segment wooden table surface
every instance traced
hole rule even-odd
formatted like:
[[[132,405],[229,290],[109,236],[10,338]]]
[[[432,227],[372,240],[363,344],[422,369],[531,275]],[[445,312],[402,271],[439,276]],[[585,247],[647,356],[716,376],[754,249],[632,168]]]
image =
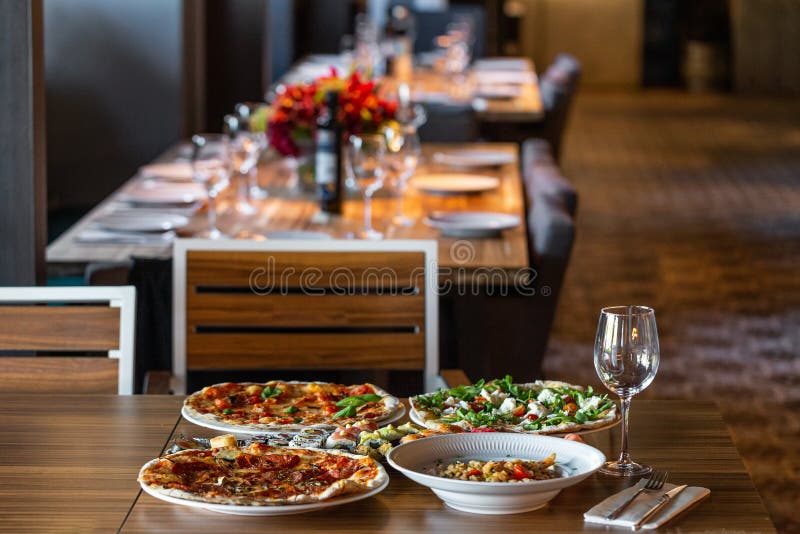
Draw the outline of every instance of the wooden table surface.
[[[507,272],[516,273],[529,266],[524,207],[524,196],[518,163],[518,148],[512,144],[470,144],[466,145],[427,145],[423,147],[424,161],[416,174],[431,172],[459,172],[459,170],[433,163],[433,155],[438,151],[465,148],[488,148],[515,154],[515,162],[498,167],[470,171],[474,173],[498,177],[501,183],[499,189],[475,195],[440,196],[420,193],[413,186],[408,188],[404,201],[404,213],[415,220],[412,227],[395,226],[389,222],[396,208],[397,199],[387,192],[373,200],[373,225],[385,233],[386,239],[433,239],[439,242],[439,263],[442,277],[470,276],[477,268],[497,268]],[[219,201],[219,227],[230,235],[241,235],[260,231],[303,230],[325,232],[336,238],[349,238],[363,226],[363,200],[351,197],[344,202],[343,214],[321,223],[316,217],[320,209],[312,195],[298,193],[297,174],[283,162],[261,164],[259,180],[270,190],[270,197],[261,201],[252,201],[259,211],[253,216],[241,216],[231,208],[234,184]],[[172,245],[149,246],[122,244],[79,243],[78,238],[83,231],[92,226],[95,219],[120,207],[119,196],[142,178],[134,177],[64,233],[47,248],[48,271],[54,275],[82,275],[86,264],[124,261],[134,256],[148,258],[170,257]],[[427,226],[423,221],[425,214],[435,211],[460,211],[464,210],[501,212],[517,215],[522,222],[518,227],[503,232],[500,237],[483,239],[457,239],[442,236],[439,230]],[[207,213],[203,209],[194,215],[186,234],[204,227]],[[182,149],[177,146],[163,156],[160,161],[171,161]]]
[[[0,531],[17,532],[109,532],[118,529],[140,491],[135,479],[142,464],[160,453],[177,421],[181,403],[180,398],[106,395],[22,395],[0,394],[0,495]]]
[[[495,532],[500,524],[504,531],[568,532],[606,530],[605,528],[583,523],[582,514],[594,504],[634,482],[597,475],[561,492],[546,508],[537,511],[500,517],[469,514],[449,509],[427,489],[407,479],[389,467],[391,481],[387,489],[373,498],[331,509],[296,516],[246,517],[221,514],[170,504],[140,493],[122,528],[122,532],[148,532],[159,531],[207,533],[229,532],[249,533],[296,531],[325,533],[346,532]],[[774,528],[754,487],[715,405],[707,402],[661,401],[635,401],[632,413],[632,452],[636,459],[670,471],[670,481],[711,488],[711,496],[663,528],[664,532],[774,532]],[[586,441],[610,456],[617,451],[620,429],[616,428],[584,436]],[[181,420],[172,435],[209,436],[215,433]]]

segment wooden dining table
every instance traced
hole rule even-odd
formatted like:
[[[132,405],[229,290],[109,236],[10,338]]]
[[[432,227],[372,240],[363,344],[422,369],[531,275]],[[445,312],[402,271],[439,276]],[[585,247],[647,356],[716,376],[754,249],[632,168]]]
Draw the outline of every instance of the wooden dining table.
[[[488,281],[487,270],[499,270],[512,277],[529,268],[524,194],[518,161],[519,155],[517,145],[505,143],[472,143],[447,145],[423,144],[423,161],[415,176],[430,173],[467,173],[494,177],[500,181],[497,188],[478,194],[441,195],[424,193],[414,188],[414,176],[403,198],[403,213],[414,221],[407,228],[390,222],[397,207],[397,197],[389,187],[378,193],[373,201],[373,224],[388,239],[432,239],[438,242],[440,277],[448,279],[470,278],[477,272]],[[351,193],[343,203],[343,214],[322,219],[314,191],[303,190],[298,171],[292,161],[266,157],[259,167],[258,181],[270,192],[267,199],[251,201],[257,213],[243,216],[233,209],[236,199],[237,184],[233,183],[218,201],[219,227],[229,236],[247,239],[260,238],[263,232],[288,231],[307,231],[324,233],[338,239],[352,239],[362,227],[364,202],[357,194]],[[87,265],[123,262],[133,258],[170,258],[172,244],[168,241],[142,244],[81,242],[82,233],[96,226],[98,219],[120,209],[132,210],[123,199],[127,192],[147,179],[137,174],[49,245],[45,252],[50,276],[82,276]],[[441,231],[426,224],[425,217],[429,212],[470,211],[499,212],[518,216],[520,224],[493,238],[461,238],[444,236]],[[461,169],[437,163],[436,153],[457,151],[464,149],[492,150],[512,155],[509,163],[494,167]],[[190,224],[179,233],[186,238],[206,227],[207,214],[204,208],[191,215]],[[179,143],[155,161],[168,162],[186,157],[188,146]],[[148,210],[165,210],[170,208],[150,206],[140,209],[143,217]]]
[[[177,436],[210,436],[216,434],[180,418],[180,396],[44,395],[19,396],[0,393],[0,451],[0,531],[19,532],[90,531],[215,533],[222,532],[253,533],[293,531],[329,533],[346,532],[492,532],[500,528],[509,531],[567,532],[607,530],[603,527],[583,522],[583,513],[598,502],[635,482],[596,474],[563,491],[542,510],[499,517],[471,514],[448,509],[430,490],[413,482],[387,465],[391,483],[381,494],[364,500],[302,515],[250,517],[221,514],[164,502],[140,491],[136,478],[140,466],[163,453]],[[631,446],[635,459],[669,471],[669,481],[710,488],[711,496],[663,527],[664,532],[774,532],[774,528],[714,403],[691,401],[636,400],[631,417]],[[618,450],[619,426],[583,436],[587,442],[611,457]]]

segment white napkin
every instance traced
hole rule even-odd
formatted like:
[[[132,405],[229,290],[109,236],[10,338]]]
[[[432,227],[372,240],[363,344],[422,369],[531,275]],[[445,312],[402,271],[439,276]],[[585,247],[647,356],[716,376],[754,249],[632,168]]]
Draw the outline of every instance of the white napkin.
[[[654,506],[659,497],[665,492],[673,489],[677,485],[668,483],[660,490],[647,490],[641,493],[626,509],[620,516],[613,520],[605,519],[606,515],[639,489],[639,484],[635,485],[609,497],[586,512],[583,517],[586,522],[623,527],[632,528],[644,514]],[[641,526],[642,529],[655,529],[666,523],[686,509],[709,495],[711,490],[701,487],[688,487]]]

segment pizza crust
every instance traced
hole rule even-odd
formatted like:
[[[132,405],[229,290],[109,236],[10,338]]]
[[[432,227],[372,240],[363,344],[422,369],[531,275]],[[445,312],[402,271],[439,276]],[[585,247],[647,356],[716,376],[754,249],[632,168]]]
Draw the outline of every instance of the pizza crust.
[[[335,422],[328,423],[300,424],[279,423],[275,422],[262,424],[244,423],[233,423],[213,413],[200,413],[191,404],[192,400],[201,394],[202,389],[189,395],[184,402],[181,413],[184,418],[201,426],[208,426],[203,423],[213,423],[212,427],[219,430],[261,432],[269,431],[294,432],[310,428],[318,428],[330,430],[338,427],[341,423]],[[393,396],[385,390],[371,383],[365,383],[373,388],[376,394],[382,397],[381,401],[384,406],[385,415],[373,420],[378,424],[394,417],[404,407],[398,398]],[[310,384],[314,383],[329,384],[325,382],[277,381],[288,384]],[[244,382],[238,384],[242,386],[257,385],[261,386],[263,383]],[[226,383],[219,383],[207,387],[217,387]]]

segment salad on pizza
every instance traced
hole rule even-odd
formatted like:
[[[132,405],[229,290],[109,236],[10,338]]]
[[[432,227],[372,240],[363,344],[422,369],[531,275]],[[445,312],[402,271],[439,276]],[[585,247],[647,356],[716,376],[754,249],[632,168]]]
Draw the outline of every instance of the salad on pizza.
[[[616,404],[605,394],[598,394],[591,386],[585,387],[558,381],[538,381],[530,383],[516,384],[508,374],[505,378],[488,381],[481,380],[472,385],[440,390],[436,392],[415,396],[410,399],[412,420],[428,428],[439,431],[474,431],[480,429],[544,434],[573,432],[613,425],[618,419]]]

